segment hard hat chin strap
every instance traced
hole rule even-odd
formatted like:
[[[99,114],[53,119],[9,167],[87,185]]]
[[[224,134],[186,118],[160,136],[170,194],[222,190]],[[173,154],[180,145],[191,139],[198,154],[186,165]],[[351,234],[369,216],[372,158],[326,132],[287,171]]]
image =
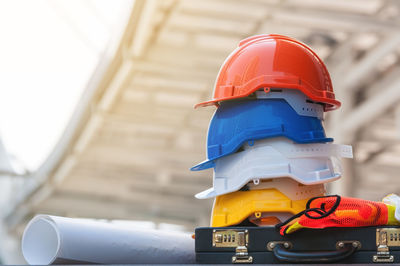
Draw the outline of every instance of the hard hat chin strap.
[[[311,219],[321,219],[326,217],[330,215],[335,212],[339,205],[341,201],[341,196],[337,195],[329,195],[325,196],[322,196],[316,197],[309,199],[306,205],[306,209],[303,211],[291,217],[285,221],[274,226],[278,229],[288,224],[297,218],[298,218],[304,215],[308,218]],[[320,206],[320,207],[311,208],[310,206],[312,202],[318,199],[325,198],[331,198],[333,197],[337,198],[334,204],[327,212],[326,208],[325,210],[326,204],[322,202]],[[284,235],[288,234],[286,232],[289,227],[288,227],[283,231]],[[313,216],[309,214],[311,213],[315,213],[320,216]]]

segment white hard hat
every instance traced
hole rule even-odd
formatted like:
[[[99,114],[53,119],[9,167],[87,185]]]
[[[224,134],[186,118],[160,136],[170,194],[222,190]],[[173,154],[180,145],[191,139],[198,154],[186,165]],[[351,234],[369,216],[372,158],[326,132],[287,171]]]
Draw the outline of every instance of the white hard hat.
[[[227,156],[215,160],[213,187],[197,194],[196,198],[202,199],[214,197],[239,190],[249,182],[259,183],[260,180],[287,177],[291,178],[302,184],[308,185],[325,183],[333,181],[341,177],[341,166],[339,157],[352,158],[352,147],[347,145],[341,145],[324,143],[310,144],[296,144],[292,141],[284,137],[280,137],[245,143],[243,150]]]

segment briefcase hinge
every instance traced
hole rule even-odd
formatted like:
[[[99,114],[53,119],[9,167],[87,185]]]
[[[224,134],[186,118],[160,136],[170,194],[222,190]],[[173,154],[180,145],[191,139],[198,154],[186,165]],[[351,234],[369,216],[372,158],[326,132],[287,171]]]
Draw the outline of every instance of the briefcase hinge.
[[[390,246],[399,246],[400,244],[400,228],[377,228],[376,233],[376,237],[377,253],[375,256],[374,254],[372,259],[374,263],[393,263],[394,261],[394,256],[390,254],[389,247]]]

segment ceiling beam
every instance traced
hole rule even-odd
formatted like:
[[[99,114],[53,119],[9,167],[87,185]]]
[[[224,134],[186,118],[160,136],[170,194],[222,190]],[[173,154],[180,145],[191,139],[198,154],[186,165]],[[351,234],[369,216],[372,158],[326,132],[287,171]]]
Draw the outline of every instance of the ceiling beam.
[[[204,209],[188,204],[184,206],[180,204],[180,209],[176,208],[166,208],[161,206],[155,208],[150,204],[137,203],[133,202],[92,195],[88,195],[76,193],[70,193],[61,191],[57,191],[55,194],[39,205],[35,206],[32,210],[35,214],[42,213],[49,213],[53,215],[59,215],[71,217],[106,219],[141,220],[153,221],[157,223],[165,222],[164,223],[180,224],[193,228],[199,215],[204,215],[210,211],[208,208]],[[198,211],[193,212],[193,208]]]
[[[168,196],[168,201],[176,200],[179,201],[184,197],[195,203],[201,203],[194,199],[195,194],[212,186],[210,177],[209,179],[204,178],[203,182],[191,182],[191,176],[187,177],[187,182],[173,182],[173,177],[166,174],[167,178],[163,179],[161,173],[151,178],[148,176],[127,176],[123,177],[117,172],[112,175],[99,175],[95,173],[84,174],[75,172],[70,174],[70,176],[57,186],[59,190],[63,190],[74,191],[91,194],[117,197],[126,199],[137,200],[138,193],[157,196],[158,194],[162,194],[164,198]],[[118,190],[118,194],[114,193]]]
[[[365,56],[354,66],[353,65],[346,74],[343,81],[342,85],[341,90],[352,90],[356,89],[358,85],[363,83],[366,78],[374,71],[381,60],[387,55],[395,51],[399,48],[400,42],[400,34],[395,34],[381,41],[375,48],[367,52]]]
[[[324,29],[328,31],[343,31],[351,33],[360,32],[376,32],[392,34],[398,31],[400,24],[398,21],[386,20],[381,19],[375,16],[340,12],[333,12],[329,10],[316,10],[301,8],[288,8],[284,6],[283,7],[275,8],[271,7],[270,10],[273,15],[273,19],[282,23],[302,25],[304,27],[309,27],[309,26],[320,29]]]
[[[341,124],[341,130],[345,134],[349,134],[356,131],[367,124],[379,117],[389,108],[396,104],[400,102],[400,79],[396,79],[390,86],[385,89],[381,89],[379,93],[373,97],[370,98],[351,111],[343,120]]]

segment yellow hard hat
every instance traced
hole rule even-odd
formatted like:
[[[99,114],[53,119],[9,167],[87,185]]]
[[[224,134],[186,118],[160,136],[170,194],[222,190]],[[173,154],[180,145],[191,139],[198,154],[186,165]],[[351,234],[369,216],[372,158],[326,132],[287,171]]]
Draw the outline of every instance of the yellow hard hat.
[[[293,200],[275,188],[264,189],[243,191],[239,191],[218,196],[215,198],[211,217],[211,227],[219,227],[230,226],[239,224],[248,218],[252,222],[258,225],[272,225],[281,222],[292,215],[304,210],[307,202],[310,198],[324,195],[323,188],[319,196],[312,193],[306,198]]]

